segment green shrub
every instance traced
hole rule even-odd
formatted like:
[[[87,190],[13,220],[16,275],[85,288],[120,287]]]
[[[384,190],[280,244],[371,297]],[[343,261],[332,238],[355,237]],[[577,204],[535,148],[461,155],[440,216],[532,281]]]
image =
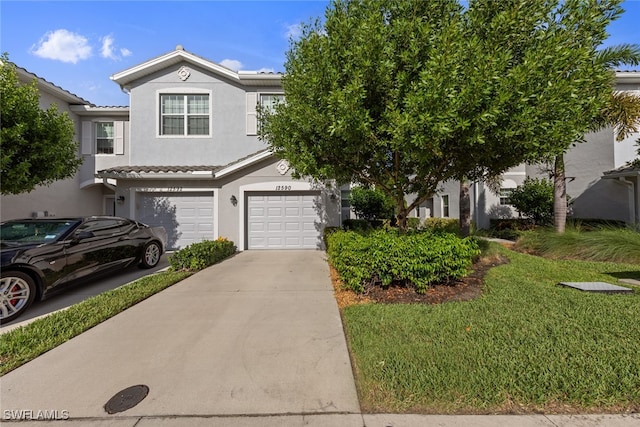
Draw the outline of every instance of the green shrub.
[[[419,229],[421,226],[420,218],[412,217],[408,217],[407,220],[407,229]]]
[[[364,219],[354,219],[348,218],[343,221],[343,228],[346,230],[360,231],[361,232],[370,230],[374,228],[371,221]]]
[[[491,237],[516,241],[525,231],[533,230],[537,227],[531,219],[518,218],[504,219],[494,219],[496,218],[490,220],[490,229],[488,235]]]
[[[374,188],[352,187],[350,195],[350,204],[356,215],[360,218],[368,220],[375,220],[388,219],[394,217],[394,208],[395,204],[391,198],[380,190]]]
[[[459,223],[459,219],[453,218],[430,217],[425,219],[423,223],[423,228],[433,230],[445,231],[451,233],[458,234],[460,229]]]
[[[548,179],[538,179],[526,178],[523,184],[514,189],[509,196],[510,204],[519,212],[523,215],[532,219],[537,224],[547,224],[551,222],[553,217],[554,195],[554,184]]]
[[[192,244],[175,252],[169,259],[172,270],[177,271],[199,271],[224,259],[235,253],[236,248],[233,242],[223,238],[219,238],[214,241],[207,240]]]
[[[325,248],[328,248],[328,243],[327,236],[337,231],[341,230],[341,228],[339,227],[328,226],[323,229],[323,239],[325,246]]]
[[[401,282],[414,286],[417,292],[424,293],[431,284],[459,278],[467,274],[475,256],[480,252],[476,241],[467,237],[463,239],[451,233],[439,232],[417,232],[401,234],[393,230],[375,230],[365,235],[350,231],[335,232],[326,237],[329,241],[328,252],[330,261],[339,274],[346,287],[358,292],[363,292],[366,285],[379,283],[383,286],[388,286],[394,282]]]

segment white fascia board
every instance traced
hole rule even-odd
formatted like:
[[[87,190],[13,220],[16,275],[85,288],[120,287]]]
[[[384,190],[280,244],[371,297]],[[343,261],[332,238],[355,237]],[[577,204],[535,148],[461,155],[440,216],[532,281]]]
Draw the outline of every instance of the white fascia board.
[[[123,71],[112,75],[111,79],[122,86],[126,86],[130,82],[136,79],[138,75],[143,76],[148,69],[155,70],[163,68],[162,64],[178,57],[186,61],[200,66],[213,71],[230,79],[239,81],[239,77],[237,73],[231,70],[212,62],[192,54],[183,50],[176,50]]]
[[[234,164],[217,172],[214,173],[214,178],[220,178],[226,175],[230,174],[243,168],[258,162],[269,157],[273,155],[272,150],[266,150],[256,155]]]
[[[130,113],[130,107],[126,106],[110,107],[94,107],[86,105],[71,105],[69,108],[71,111],[76,113],[81,116],[119,116],[128,117]]]

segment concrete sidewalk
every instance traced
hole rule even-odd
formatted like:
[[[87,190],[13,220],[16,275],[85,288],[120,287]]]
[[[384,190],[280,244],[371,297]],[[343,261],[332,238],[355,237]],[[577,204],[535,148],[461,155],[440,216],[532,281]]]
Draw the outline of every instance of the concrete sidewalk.
[[[434,416],[383,414],[361,415],[338,309],[334,297],[324,253],[319,251],[246,251],[203,271],[131,308],[0,378],[0,418],[3,426],[98,426],[102,427],[197,426],[408,426],[438,425],[443,426],[630,426],[640,424],[640,415],[550,416]],[[149,393],[142,401],[128,410],[110,415],[103,408],[109,399],[128,387],[141,384],[149,387]],[[52,418],[67,419],[63,423]]]

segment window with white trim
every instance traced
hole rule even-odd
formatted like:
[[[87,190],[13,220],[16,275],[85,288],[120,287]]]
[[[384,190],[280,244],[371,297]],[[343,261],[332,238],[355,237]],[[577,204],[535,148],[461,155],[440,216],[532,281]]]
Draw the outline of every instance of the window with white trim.
[[[514,188],[500,188],[499,194],[500,200],[500,205],[502,206],[511,205],[510,197],[512,192],[513,192]]]
[[[448,217],[450,216],[449,199],[449,195],[443,195],[442,197],[441,195],[442,209],[442,216],[444,217]]]
[[[96,138],[96,147],[95,154],[114,154],[115,138],[115,131],[114,122],[96,122],[96,130],[95,134]]]
[[[209,94],[160,94],[160,135],[191,136],[210,134],[210,113]]]
[[[270,112],[274,112],[276,105],[280,103],[284,102],[284,94],[260,94],[260,104],[263,109]]]

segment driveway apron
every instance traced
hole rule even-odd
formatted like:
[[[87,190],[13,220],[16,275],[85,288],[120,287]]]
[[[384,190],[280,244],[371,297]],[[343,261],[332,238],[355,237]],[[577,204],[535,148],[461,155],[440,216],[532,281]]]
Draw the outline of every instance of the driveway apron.
[[[0,405],[2,410],[67,411],[70,418],[140,416],[305,414],[360,413],[350,362],[338,310],[334,297],[324,253],[320,251],[246,251],[196,274],[118,315],[0,378]],[[146,385],[149,389],[148,396],[131,409],[111,415],[105,412],[104,405],[118,392],[135,385]]]

